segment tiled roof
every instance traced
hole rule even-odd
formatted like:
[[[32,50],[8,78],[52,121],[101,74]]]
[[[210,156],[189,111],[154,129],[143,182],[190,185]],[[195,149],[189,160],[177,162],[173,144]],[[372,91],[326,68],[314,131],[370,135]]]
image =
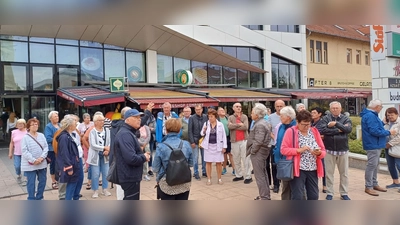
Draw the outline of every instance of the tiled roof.
[[[344,29],[342,30],[334,25],[308,25],[307,24],[306,29],[312,32],[319,33],[339,37],[368,42],[370,41],[369,33],[369,26],[361,25],[336,25],[342,28]],[[360,31],[361,33],[357,32]]]

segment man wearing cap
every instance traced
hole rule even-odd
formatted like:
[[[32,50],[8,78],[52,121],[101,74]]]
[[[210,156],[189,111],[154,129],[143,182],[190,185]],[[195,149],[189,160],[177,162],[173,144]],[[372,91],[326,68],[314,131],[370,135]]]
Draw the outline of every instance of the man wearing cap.
[[[143,163],[150,160],[150,153],[144,153],[138,142],[136,135],[136,130],[140,128],[142,113],[135,109],[130,109],[126,111],[124,116],[125,122],[117,133],[118,139],[115,140],[114,160],[116,160],[116,167],[119,183],[124,191],[124,200],[139,200],[140,196],[140,183],[142,179]]]

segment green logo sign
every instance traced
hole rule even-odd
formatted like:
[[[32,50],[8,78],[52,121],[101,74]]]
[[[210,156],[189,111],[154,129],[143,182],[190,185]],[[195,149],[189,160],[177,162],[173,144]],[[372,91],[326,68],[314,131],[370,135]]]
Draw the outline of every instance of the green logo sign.
[[[177,70],[175,74],[176,75],[175,77],[178,82],[184,87],[189,85],[192,84],[193,80],[193,76],[191,72],[186,70]]]
[[[400,57],[400,35],[399,33],[391,32],[387,34],[388,45],[387,52],[388,56],[399,57]]]
[[[123,77],[110,77],[109,79],[110,91],[113,92],[124,92],[125,81]]]

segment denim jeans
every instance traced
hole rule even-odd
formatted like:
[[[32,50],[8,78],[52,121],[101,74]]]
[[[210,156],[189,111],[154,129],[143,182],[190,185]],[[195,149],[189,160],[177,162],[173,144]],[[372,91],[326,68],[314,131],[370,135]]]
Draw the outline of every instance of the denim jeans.
[[[79,200],[79,195],[82,187],[83,181],[83,167],[82,160],[80,157],[80,163],[79,161],[80,168],[78,181],[76,182],[68,182],[66,188],[66,193],[65,200]]]
[[[14,155],[14,166],[16,173],[18,176],[21,175],[21,155]]]
[[[42,200],[43,198],[43,194],[45,189],[47,177],[46,175],[47,173],[47,168],[43,168],[45,169],[41,169],[32,171],[25,171],[25,175],[27,176],[27,182],[28,200]],[[37,177],[38,182],[38,186],[37,191],[35,197],[35,181]]]
[[[193,157],[193,161],[194,175],[199,175],[198,168],[198,164],[199,150],[199,146],[197,145],[192,149]],[[206,164],[204,160],[204,149],[202,148],[200,148],[200,151],[202,163],[202,173],[204,174],[206,173],[205,166],[206,168]]]
[[[387,163],[388,169],[393,180],[398,179],[399,179],[399,175],[398,171],[400,171],[400,158],[396,158],[389,155],[388,153],[388,149],[385,149],[385,155]]]
[[[56,171],[56,160],[54,151],[48,151],[48,153],[47,158],[48,156],[51,160],[49,168],[50,170],[50,175],[52,175],[57,174],[55,173],[59,171]],[[57,177],[56,180],[58,180]]]
[[[92,181],[92,190],[96,190],[95,191],[99,189],[99,183],[100,171],[102,175],[102,186],[103,190],[108,188],[108,182],[106,178],[109,170],[109,163],[104,163],[104,156],[99,156],[99,165],[97,166],[91,165]]]
[[[87,177],[88,178],[86,179],[91,180],[92,175],[91,172],[92,174],[91,170],[92,172],[91,166],[89,163],[88,168],[87,174],[88,172]]]

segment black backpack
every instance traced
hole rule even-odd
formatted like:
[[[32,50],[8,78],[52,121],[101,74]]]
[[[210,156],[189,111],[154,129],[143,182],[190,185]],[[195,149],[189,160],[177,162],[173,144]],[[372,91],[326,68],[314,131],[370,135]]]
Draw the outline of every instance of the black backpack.
[[[169,186],[173,186],[186,183],[191,181],[191,171],[187,160],[182,150],[183,145],[183,141],[181,141],[178,147],[179,148],[174,149],[169,145],[165,143],[162,143],[167,146],[172,150],[170,155],[169,162],[168,166],[166,170],[166,181]]]

